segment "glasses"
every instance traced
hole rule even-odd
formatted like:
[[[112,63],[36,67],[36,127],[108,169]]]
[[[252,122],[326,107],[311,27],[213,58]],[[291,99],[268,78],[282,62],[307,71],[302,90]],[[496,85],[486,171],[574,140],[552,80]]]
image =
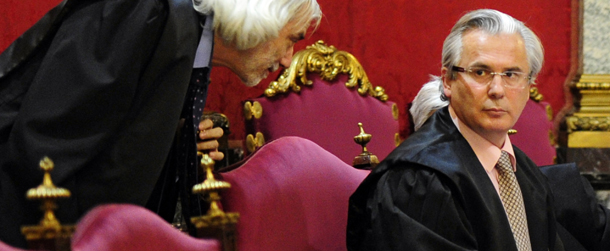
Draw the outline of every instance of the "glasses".
[[[503,82],[503,86],[507,88],[514,89],[523,89],[529,85],[530,76],[522,72],[512,71],[498,72],[494,72],[487,69],[474,67],[466,69],[461,67],[453,66],[452,69],[454,71],[465,73],[469,76],[481,87],[487,86],[493,79],[497,75],[501,76]]]

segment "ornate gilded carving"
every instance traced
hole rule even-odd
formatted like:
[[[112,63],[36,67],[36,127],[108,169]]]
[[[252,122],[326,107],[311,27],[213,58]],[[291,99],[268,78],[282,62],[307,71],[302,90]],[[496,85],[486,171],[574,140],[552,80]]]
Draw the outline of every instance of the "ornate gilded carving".
[[[600,83],[582,82],[578,82],[573,86],[581,90],[610,90],[610,83]]]
[[[539,102],[543,99],[543,95],[539,93],[539,91],[537,87],[533,86],[531,86],[529,91],[530,93],[530,99],[535,100],[533,101]]]
[[[545,108],[548,120],[551,121],[553,120],[553,110],[551,106],[550,105],[546,105]]]
[[[321,40],[301,51],[297,52],[294,56],[291,65],[279,76],[277,81],[273,81],[265,91],[266,97],[272,97],[279,93],[285,93],[291,90],[298,93],[301,88],[298,84],[307,85],[312,85],[312,81],[307,79],[307,72],[315,72],[319,73],[321,78],[328,81],[333,80],[339,74],[343,73],[348,75],[348,80],[345,85],[351,88],[357,87],[358,93],[364,96],[368,94],[381,100],[385,101],[389,98],[381,86],[373,87],[359,61],[351,54],[347,52],[338,50],[333,46],[328,46]]]
[[[261,132],[257,132],[255,137],[251,134],[248,134],[246,137],[246,146],[248,150],[250,153],[255,151],[257,148],[261,147],[265,144],[265,140],[263,135]]]
[[[392,114],[394,119],[397,120],[399,119],[399,110],[395,102],[393,105],[392,103]]]
[[[579,113],[605,113],[598,115],[604,117],[610,115],[610,75],[608,74],[589,75],[585,74],[580,76],[579,80],[572,85],[573,88],[577,89],[581,97],[579,101],[580,105]]]
[[[403,141],[403,138],[402,140],[399,133],[395,133],[395,137],[394,138],[395,142],[395,146],[399,146]]]
[[[251,101],[246,101],[243,108],[244,116],[246,120],[250,120],[254,117],[255,119],[259,119],[262,115],[263,113],[263,109],[261,105],[258,101],[250,102]]]
[[[54,214],[54,211],[57,207],[55,203],[56,199],[66,198],[70,197],[70,193],[67,189],[56,187],[51,180],[50,172],[55,167],[53,162],[49,157],[45,157],[39,163],[40,167],[44,172],[43,183],[36,188],[32,188],[27,191],[26,198],[30,200],[42,200],[43,204],[41,208],[44,213],[39,225],[31,226],[24,226],[21,230],[30,246],[39,247],[55,250],[70,250],[70,239],[75,229],[74,225],[62,226]]]
[[[572,84],[572,88],[576,89],[579,93],[580,98],[577,102],[576,107],[579,107],[578,111],[570,116],[566,117],[566,121],[568,136],[568,147],[573,148],[610,148],[610,74],[583,74]]]
[[[568,132],[579,131],[610,131],[610,117],[580,117],[572,116],[565,119],[568,127]]]

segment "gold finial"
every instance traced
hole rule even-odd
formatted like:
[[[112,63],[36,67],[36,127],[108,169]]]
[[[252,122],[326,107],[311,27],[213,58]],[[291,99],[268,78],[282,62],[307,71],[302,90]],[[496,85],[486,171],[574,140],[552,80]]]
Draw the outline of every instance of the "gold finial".
[[[201,157],[200,165],[206,173],[206,179],[202,183],[196,184],[192,189],[193,194],[202,194],[206,193],[215,192],[226,189],[230,188],[230,184],[228,182],[216,180],[215,179],[212,171],[215,163],[209,156],[208,154],[204,154],[199,151],[197,155]]]
[[[363,152],[368,152],[367,147],[366,149],[366,144],[371,140],[372,136],[373,135],[365,133],[363,127],[362,123],[359,122],[358,125],[360,130],[360,134],[354,137],[355,142],[359,144],[363,147]]]
[[[219,191],[231,188],[229,183],[224,181],[216,180],[212,171],[215,163],[208,154],[198,153],[201,158],[200,166],[203,168],[206,174],[206,179],[201,183],[195,185],[192,190],[193,194],[203,194],[205,199],[211,204],[206,215],[192,217],[191,221],[197,229],[197,237],[214,238],[219,239],[223,246],[223,250],[233,250],[229,247],[235,247],[235,225],[239,218],[239,213],[225,212],[220,208],[219,203],[221,199]]]
[[[379,162],[378,157],[367,150],[366,144],[372,139],[372,135],[364,132],[363,125],[359,121],[358,125],[360,130],[360,134],[354,137],[355,142],[362,146],[362,153],[355,157],[353,162],[353,166],[360,169],[371,169],[375,167]]]
[[[62,226],[55,216],[54,211],[57,207],[54,200],[61,198],[68,198],[71,194],[67,189],[56,187],[52,182],[50,173],[54,168],[54,163],[50,158],[45,157],[39,162],[40,168],[44,171],[43,182],[38,187],[29,189],[26,194],[26,198],[30,200],[43,200],[41,209],[44,213],[40,224],[36,226],[26,226],[22,227],[22,232],[31,246],[43,246],[54,250],[67,245],[69,248],[70,238],[75,229],[73,225],[67,226]],[[52,239],[55,239],[55,242],[48,242]]]

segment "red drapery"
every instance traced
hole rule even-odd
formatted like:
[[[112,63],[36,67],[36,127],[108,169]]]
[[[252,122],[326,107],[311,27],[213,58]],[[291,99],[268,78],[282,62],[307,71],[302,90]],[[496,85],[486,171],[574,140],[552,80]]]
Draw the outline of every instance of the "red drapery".
[[[497,9],[523,21],[538,34],[545,48],[545,64],[537,82],[545,101],[549,102],[555,112],[559,111],[565,104],[563,85],[570,68],[571,28],[571,0],[498,0],[494,1],[480,0],[463,1],[391,0],[378,1],[374,0],[318,0],[324,14],[320,27],[315,33],[296,46],[295,50],[302,49],[318,40],[323,40],[328,44],[351,53],[360,61],[373,85],[384,87],[391,100],[397,102],[400,110],[400,120],[401,136],[408,136],[407,104],[413,99],[419,89],[429,78],[429,74],[440,75],[440,67],[442,42],[457,19],[467,11],[482,8]],[[212,81],[206,109],[221,112],[227,115],[231,123],[231,132],[230,139],[245,139],[241,101],[251,97],[259,96],[277,74],[272,75],[255,88],[247,88],[226,69],[218,67],[212,72]],[[61,0],[2,0],[0,4],[0,50],[4,50],[10,43],[34,23]]]

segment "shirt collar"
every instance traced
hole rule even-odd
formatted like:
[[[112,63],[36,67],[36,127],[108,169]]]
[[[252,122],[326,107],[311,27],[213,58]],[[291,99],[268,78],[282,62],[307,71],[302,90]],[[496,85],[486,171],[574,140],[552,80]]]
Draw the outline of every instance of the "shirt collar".
[[[213,29],[213,19],[214,17],[212,12],[205,17],[205,23],[203,24],[203,28],[196,54],[193,68],[203,68],[207,67],[210,68],[211,58],[213,51],[214,34]]]
[[[495,166],[501,155],[502,150],[508,152],[511,163],[513,167],[513,171],[516,171],[516,161],[514,151],[510,139],[506,133],[506,135],[504,144],[502,148],[499,148],[475,132],[460,120],[451,106],[449,106],[449,111],[453,122],[457,128],[467,141],[475,153],[480,162],[485,169],[488,172],[495,168]]]

